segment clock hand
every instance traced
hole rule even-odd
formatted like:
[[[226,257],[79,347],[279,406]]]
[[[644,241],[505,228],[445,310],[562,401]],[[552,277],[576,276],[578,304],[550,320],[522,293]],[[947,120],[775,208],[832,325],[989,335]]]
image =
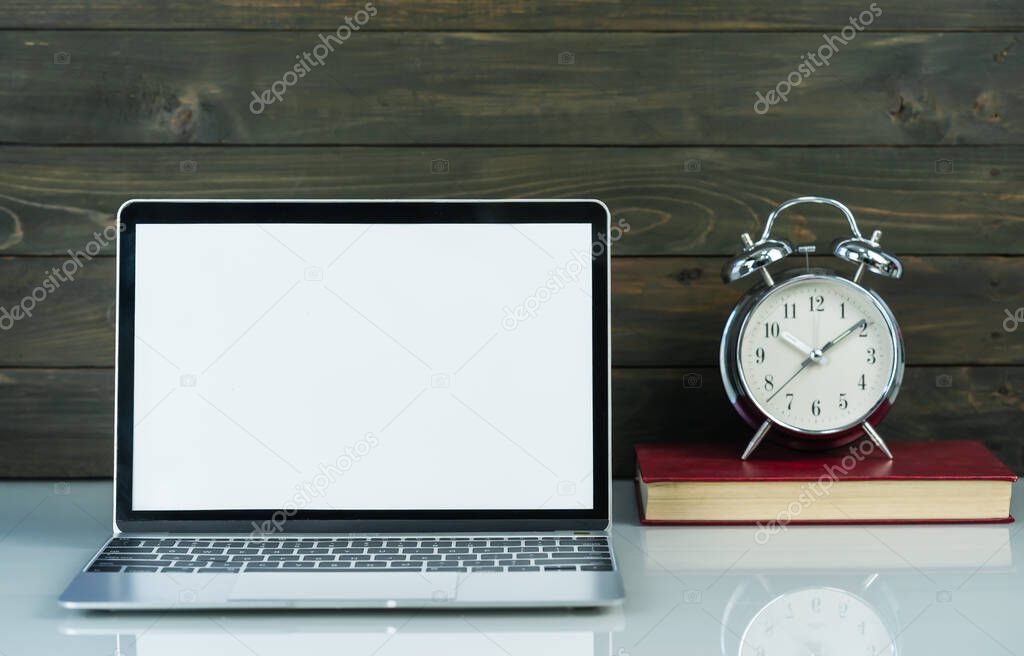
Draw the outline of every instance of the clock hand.
[[[820,357],[820,351],[814,351],[802,362],[798,370],[779,387],[772,395],[768,397],[767,402],[771,402],[782,390],[784,388],[805,369],[813,362]]]
[[[788,332],[782,332],[780,336],[781,338],[801,352],[806,356],[809,356],[813,353],[814,349]],[[815,361],[822,365],[827,364],[828,360],[827,357],[823,357]]]
[[[824,352],[832,348],[855,331],[868,325],[866,320],[862,319],[853,325],[828,342],[819,349],[811,351],[809,355],[801,364],[799,369],[777,389],[772,395],[768,397],[767,402],[771,402],[783,389],[787,385],[812,363],[824,357]]]
[[[824,353],[835,346],[855,331],[862,328],[866,328],[868,324],[866,320],[862,319],[825,344],[820,349],[821,353]]]

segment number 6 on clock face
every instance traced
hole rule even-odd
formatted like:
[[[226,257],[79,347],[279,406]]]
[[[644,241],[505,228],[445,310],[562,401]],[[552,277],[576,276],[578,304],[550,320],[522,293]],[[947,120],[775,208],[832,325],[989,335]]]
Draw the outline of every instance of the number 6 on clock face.
[[[897,394],[903,367],[902,341],[892,313],[876,293],[827,271],[797,272],[740,304],[731,316],[723,340],[723,374],[730,397],[750,423],[757,425],[765,420],[797,438],[831,440],[834,446],[863,435],[863,422],[880,420]]]

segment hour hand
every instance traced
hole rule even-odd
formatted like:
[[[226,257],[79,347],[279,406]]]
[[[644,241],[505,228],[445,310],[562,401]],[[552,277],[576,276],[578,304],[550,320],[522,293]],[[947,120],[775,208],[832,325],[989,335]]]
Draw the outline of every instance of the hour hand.
[[[814,349],[788,332],[783,331],[780,336],[780,337],[799,351],[806,357],[811,357],[814,353]],[[821,357],[813,360],[819,364],[827,364],[828,360],[827,357],[822,355]]]

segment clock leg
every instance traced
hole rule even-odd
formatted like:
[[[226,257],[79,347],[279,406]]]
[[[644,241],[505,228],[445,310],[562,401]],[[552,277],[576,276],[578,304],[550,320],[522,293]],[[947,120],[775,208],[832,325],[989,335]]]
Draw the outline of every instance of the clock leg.
[[[760,427],[751,439],[741,457],[742,460],[746,460],[759,445],[767,434],[772,425],[771,421],[766,420]]]
[[[882,438],[871,424],[865,421],[862,426],[870,440],[891,460],[893,459],[893,455]]]

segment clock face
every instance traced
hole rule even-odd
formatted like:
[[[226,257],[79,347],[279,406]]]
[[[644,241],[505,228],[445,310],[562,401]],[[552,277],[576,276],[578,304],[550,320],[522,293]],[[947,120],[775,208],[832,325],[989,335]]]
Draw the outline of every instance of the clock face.
[[[876,611],[862,599],[845,591],[831,588],[816,588],[784,594],[771,601],[751,620],[743,634],[739,652],[741,656],[807,655],[895,656],[896,651],[892,635]]]
[[[741,381],[753,403],[773,422],[788,429],[811,434],[839,432],[863,422],[880,404],[891,388],[897,367],[897,346],[896,327],[886,317],[878,302],[866,290],[846,279],[809,273],[778,284],[752,309],[743,326],[739,339],[738,365]]]

